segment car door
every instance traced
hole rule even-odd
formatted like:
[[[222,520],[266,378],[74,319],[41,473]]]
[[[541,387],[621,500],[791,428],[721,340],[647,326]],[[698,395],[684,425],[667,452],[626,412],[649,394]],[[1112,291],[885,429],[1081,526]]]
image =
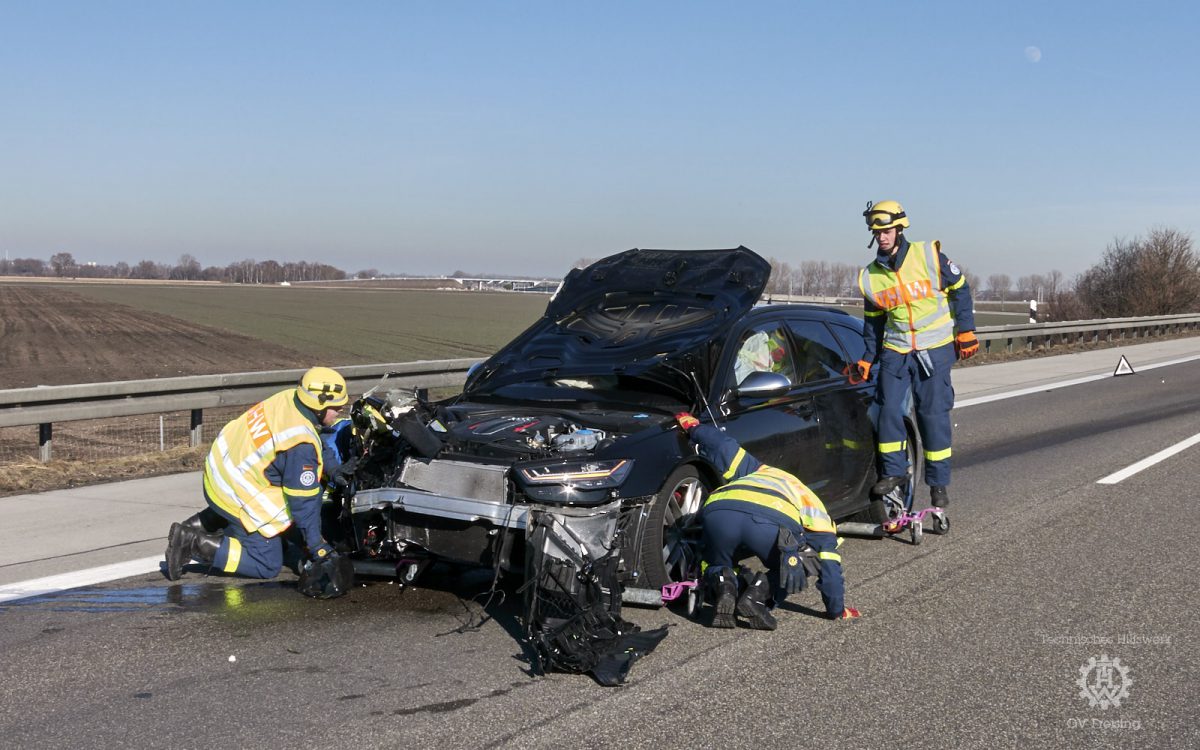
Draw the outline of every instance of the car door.
[[[801,382],[795,345],[784,320],[773,319],[749,324],[727,338],[725,349],[718,360],[716,379],[718,385],[715,397],[720,409],[724,428],[748,452],[762,462],[791,472],[819,493],[826,480],[822,466],[821,440],[810,394],[811,389]],[[735,389],[738,383],[754,371],[776,372],[788,378],[791,386],[786,393],[770,399],[737,397]]]
[[[822,320],[796,316],[788,319],[788,327],[796,356],[799,393],[808,398],[817,437],[815,455],[807,459],[816,480],[811,486],[834,516],[841,516],[859,509],[865,484],[869,479],[874,453],[873,434],[866,404],[860,389],[849,385],[846,378],[848,363],[843,346]]]

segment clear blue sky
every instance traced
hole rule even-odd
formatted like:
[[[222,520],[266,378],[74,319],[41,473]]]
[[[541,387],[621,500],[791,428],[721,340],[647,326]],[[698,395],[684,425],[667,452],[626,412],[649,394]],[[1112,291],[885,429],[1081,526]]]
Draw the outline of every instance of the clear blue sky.
[[[794,264],[809,259],[865,263],[872,256],[860,213],[868,199],[898,198],[910,212],[913,239],[940,238],[950,257],[978,275],[1063,272],[1068,278],[1096,263],[1108,242],[1166,225],[1200,236],[1200,149],[1197,138],[1200,9],[1191,2],[816,3],[792,2],[72,2],[0,0],[0,249],[16,258],[70,251],[78,261],[176,261],[185,252],[212,266],[243,259],[325,260],[344,269],[437,274],[457,270],[562,275],[578,257],[598,257],[632,247],[704,248],[743,245]]]

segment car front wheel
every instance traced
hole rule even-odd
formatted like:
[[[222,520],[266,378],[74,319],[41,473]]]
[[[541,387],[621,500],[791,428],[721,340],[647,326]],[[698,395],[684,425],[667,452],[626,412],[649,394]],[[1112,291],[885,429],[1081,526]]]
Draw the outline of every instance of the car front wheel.
[[[709,493],[709,489],[694,466],[684,465],[674,469],[651,505],[641,546],[642,573],[639,585],[651,588],[660,588],[665,584],[692,579],[698,574],[699,562],[700,522],[699,513]]]

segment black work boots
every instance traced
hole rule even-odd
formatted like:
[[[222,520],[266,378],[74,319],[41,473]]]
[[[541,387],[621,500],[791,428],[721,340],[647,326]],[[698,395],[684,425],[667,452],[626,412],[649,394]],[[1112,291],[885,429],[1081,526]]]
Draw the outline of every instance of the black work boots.
[[[948,506],[949,500],[947,488],[944,486],[932,486],[930,489],[930,498],[931,506],[944,509]]]
[[[731,571],[727,568],[709,569],[705,577],[708,590],[707,595],[712,597],[713,609],[711,627],[718,628],[736,628],[736,622],[735,609],[737,601],[737,583]]]
[[[206,563],[212,563],[221,542],[221,535],[207,534],[198,531],[190,522],[194,519],[188,519],[185,524],[175,523],[170,528],[167,548],[165,554],[168,580],[175,581],[182,577],[184,566],[193,559]]]
[[[887,495],[902,485],[909,479],[905,474],[901,476],[883,476],[872,486],[871,493],[874,497],[881,498]]]
[[[750,584],[746,587],[738,601],[736,607],[737,613],[746,619],[749,626],[754,629],[773,631],[777,626],[777,622],[767,605],[770,594],[766,574],[758,573]]]
[[[181,525],[192,529],[198,532],[211,534],[222,530],[228,525],[228,521],[210,507],[207,507],[185,520],[181,522]]]
[[[736,628],[738,615],[745,618],[747,627],[762,630],[775,630],[777,623],[767,604],[770,594],[766,575],[762,572],[752,576],[744,571],[744,590],[739,598],[737,580],[729,568],[711,569],[705,576],[706,596],[710,597],[713,605],[711,628]]]

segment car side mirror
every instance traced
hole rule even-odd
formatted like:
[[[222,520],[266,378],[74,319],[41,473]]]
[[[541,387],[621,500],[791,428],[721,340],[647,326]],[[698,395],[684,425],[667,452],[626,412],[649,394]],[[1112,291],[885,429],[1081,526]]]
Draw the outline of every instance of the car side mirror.
[[[739,399],[751,398],[756,399],[767,399],[783,395],[792,387],[789,379],[780,373],[757,371],[749,374],[735,389],[735,393]]]

